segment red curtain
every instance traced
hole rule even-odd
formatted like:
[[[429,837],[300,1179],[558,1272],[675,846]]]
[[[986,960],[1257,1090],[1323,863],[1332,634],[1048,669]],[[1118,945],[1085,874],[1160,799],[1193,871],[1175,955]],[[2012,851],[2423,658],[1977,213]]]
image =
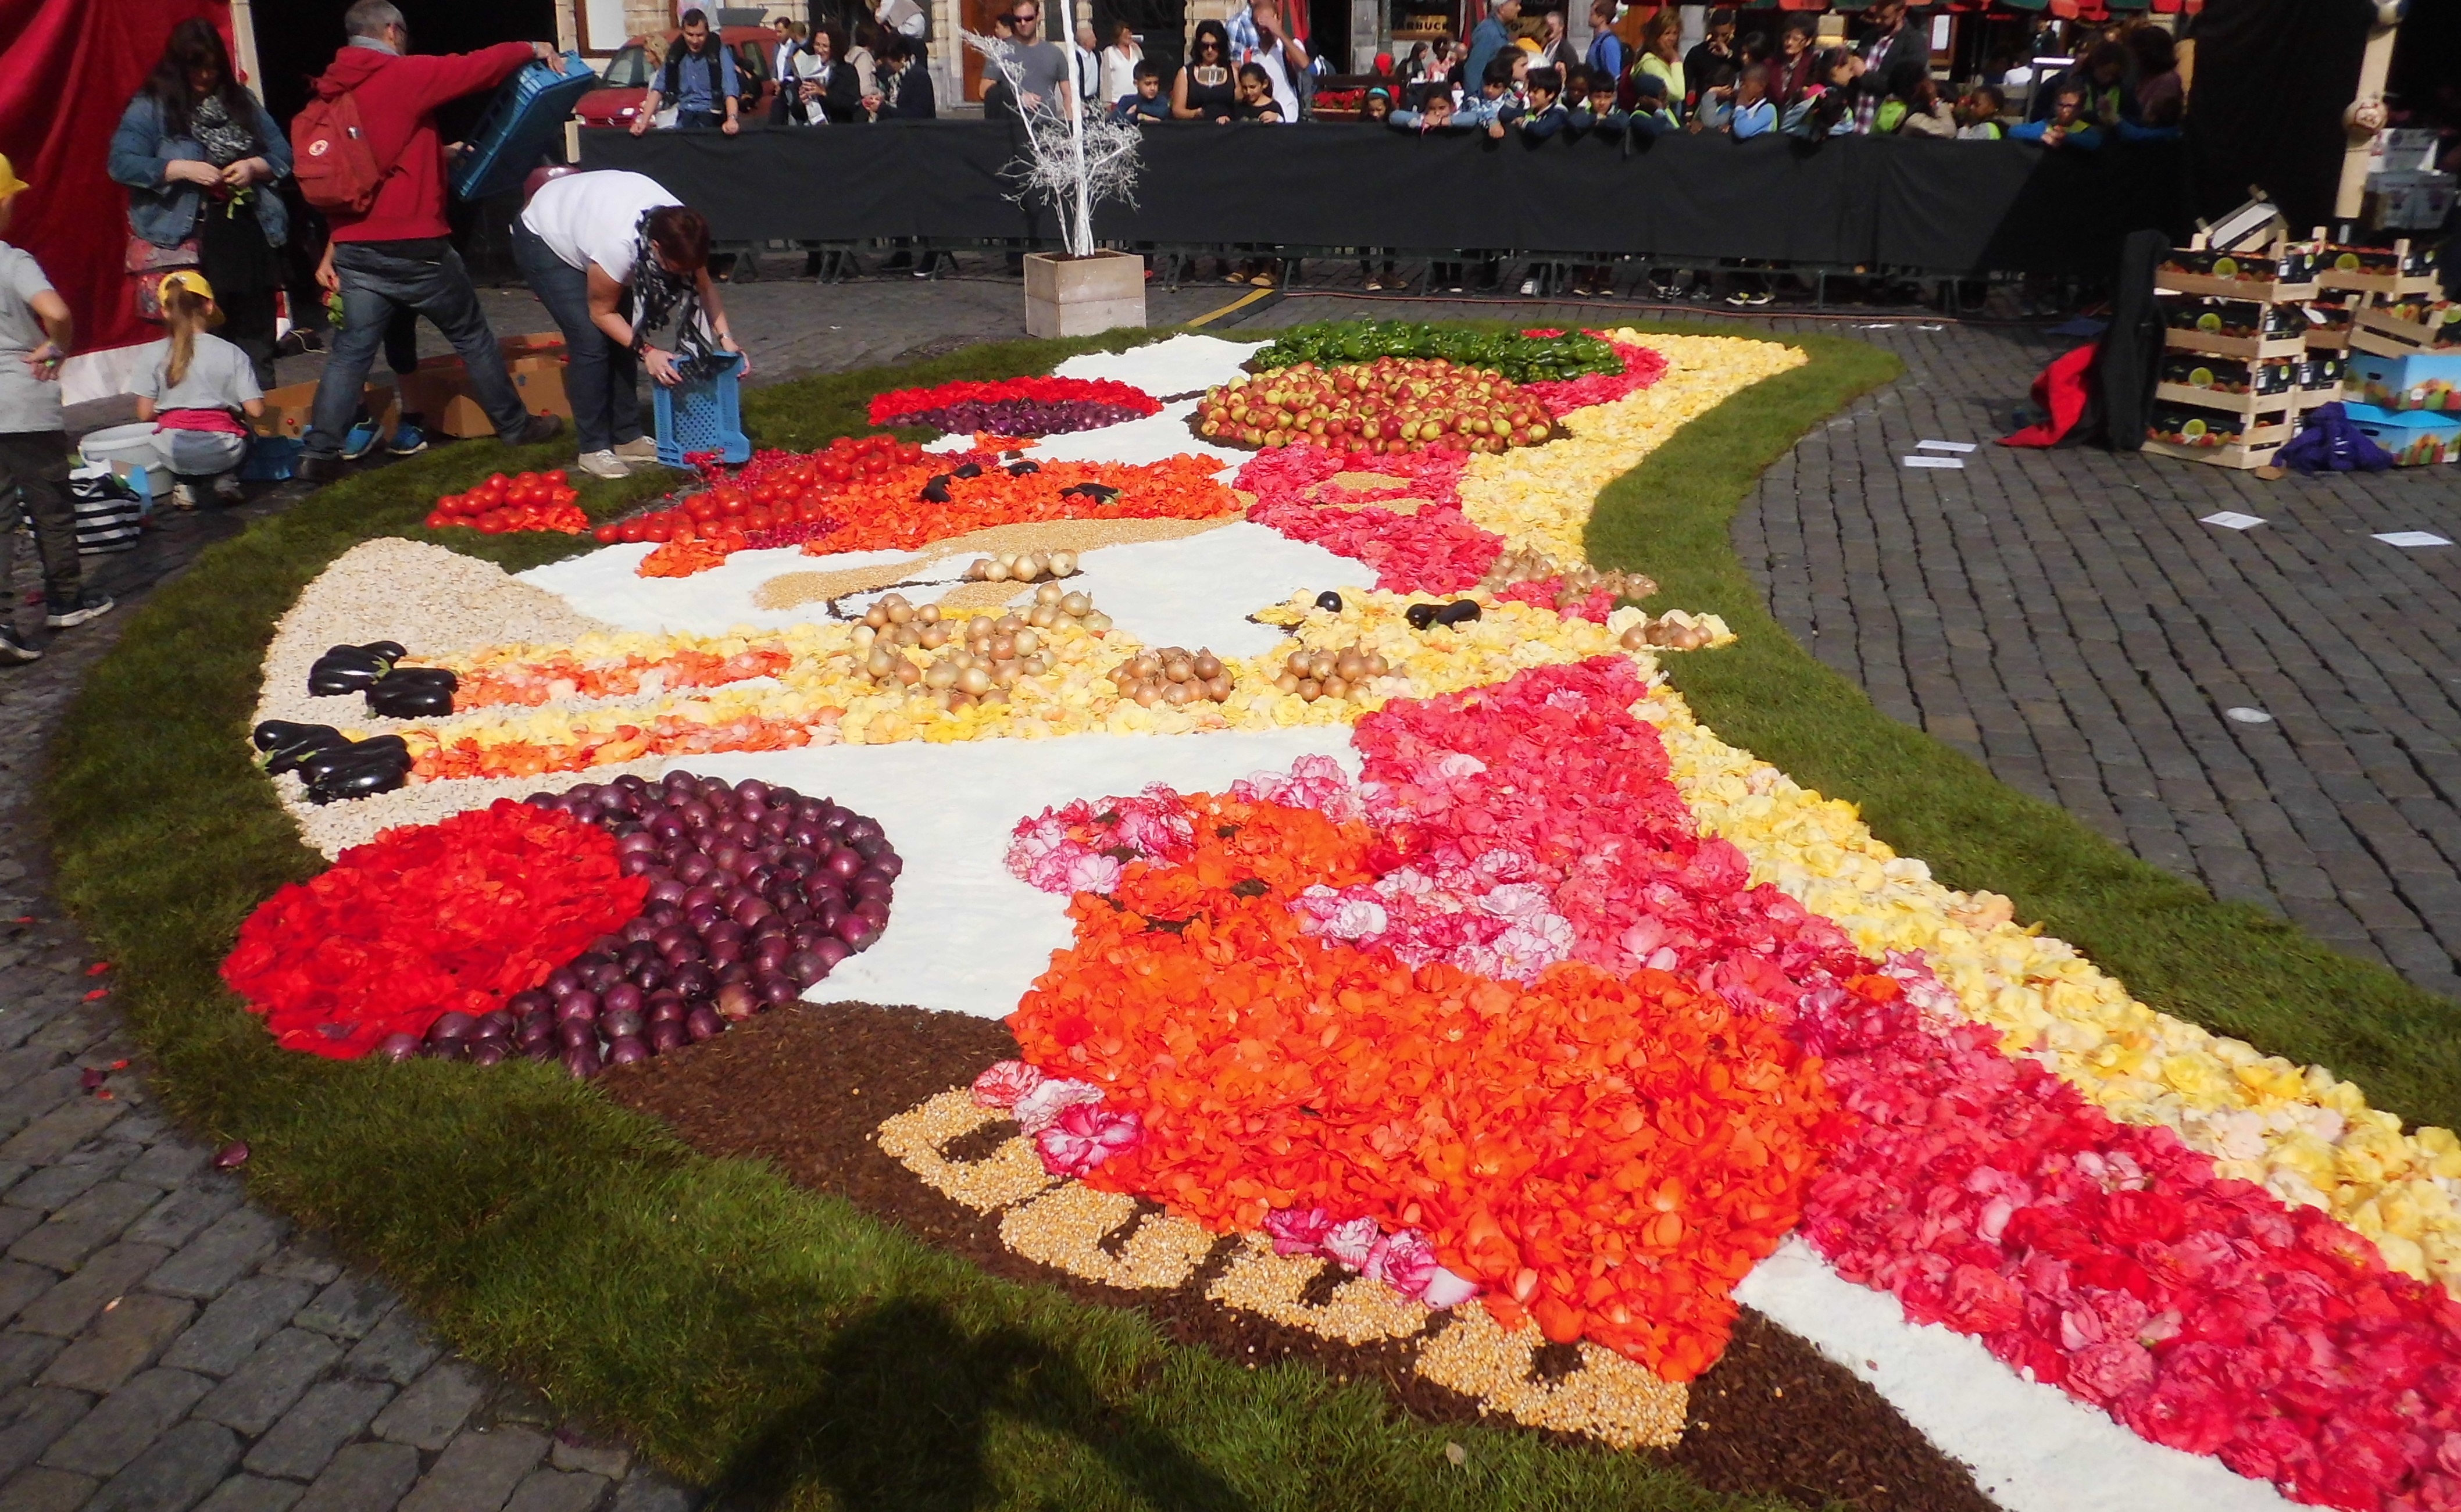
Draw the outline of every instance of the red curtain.
[[[75,316],[79,351],[150,341],[160,332],[137,317],[124,268],[128,231],[125,189],[107,179],[108,143],[123,110],[159,59],[171,28],[182,19],[204,15],[229,35],[228,6],[222,0],[0,0],[0,149],[31,189],[18,196],[8,240],[34,255]]]

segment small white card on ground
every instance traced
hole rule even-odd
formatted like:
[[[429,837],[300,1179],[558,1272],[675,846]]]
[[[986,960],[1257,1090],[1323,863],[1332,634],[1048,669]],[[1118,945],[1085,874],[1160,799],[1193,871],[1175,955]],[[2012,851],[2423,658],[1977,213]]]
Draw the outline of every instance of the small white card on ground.
[[[2201,518],[2201,522],[2235,530],[2245,530],[2265,522],[2262,518],[2239,512],[2226,510]]]
[[[2424,531],[2400,531],[2387,533],[2376,533],[2374,540],[2404,548],[2448,546],[2453,543],[2445,538]]]
[[[1977,450],[1976,443],[1935,439],[1924,439],[1917,442],[1918,450],[1956,454],[1969,454]]]
[[[1965,464],[1962,458],[1929,455],[1912,455],[1902,458],[1903,464],[1908,467],[1962,470]]]

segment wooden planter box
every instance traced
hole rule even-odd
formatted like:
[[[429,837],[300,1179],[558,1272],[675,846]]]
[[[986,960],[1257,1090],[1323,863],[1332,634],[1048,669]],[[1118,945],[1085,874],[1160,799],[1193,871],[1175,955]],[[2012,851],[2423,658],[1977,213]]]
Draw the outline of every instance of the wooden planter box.
[[[1145,326],[1145,263],[1140,255],[1100,249],[1088,258],[1068,258],[1054,254],[1027,254],[1023,260],[1027,331],[1033,337],[1043,338],[1092,334],[1118,328]]]

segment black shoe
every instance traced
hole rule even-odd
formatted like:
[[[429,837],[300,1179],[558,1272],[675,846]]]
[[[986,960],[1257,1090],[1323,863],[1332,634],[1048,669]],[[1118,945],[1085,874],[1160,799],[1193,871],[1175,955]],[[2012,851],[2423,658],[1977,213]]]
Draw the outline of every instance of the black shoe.
[[[58,629],[73,628],[108,614],[117,606],[112,598],[93,588],[83,589],[77,599],[70,602],[53,601],[47,605],[46,623],[48,628]]]
[[[532,415],[528,419],[523,430],[512,437],[504,437],[509,445],[533,445],[551,439],[561,434],[564,429],[564,420],[559,416],[548,415]]]
[[[13,626],[0,625],[0,665],[22,665],[39,660],[42,653],[27,645],[19,636]]]
[[[293,477],[300,480],[314,483],[323,483],[334,480],[342,475],[346,464],[339,455],[303,454],[293,465]]]

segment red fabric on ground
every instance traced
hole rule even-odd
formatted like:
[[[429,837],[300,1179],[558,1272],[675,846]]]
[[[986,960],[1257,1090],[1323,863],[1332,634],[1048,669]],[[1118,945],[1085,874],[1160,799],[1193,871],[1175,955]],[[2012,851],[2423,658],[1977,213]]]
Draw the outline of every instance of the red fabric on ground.
[[[228,5],[216,0],[0,0],[0,148],[31,189],[17,197],[14,219],[5,240],[32,253],[71,309],[76,324],[75,351],[84,351],[151,341],[160,332],[138,317],[125,264],[127,236],[126,191],[106,175],[109,141],[124,109],[158,61],[172,27],[190,16],[204,16],[229,38]]]
[[[2032,384],[2031,394],[2036,404],[2047,413],[2048,419],[2001,438],[2000,444],[2015,447],[2047,448],[2056,445],[2077,423],[2087,406],[2089,395],[2086,374],[2101,344],[2089,343],[2062,355],[2047,366]]]

